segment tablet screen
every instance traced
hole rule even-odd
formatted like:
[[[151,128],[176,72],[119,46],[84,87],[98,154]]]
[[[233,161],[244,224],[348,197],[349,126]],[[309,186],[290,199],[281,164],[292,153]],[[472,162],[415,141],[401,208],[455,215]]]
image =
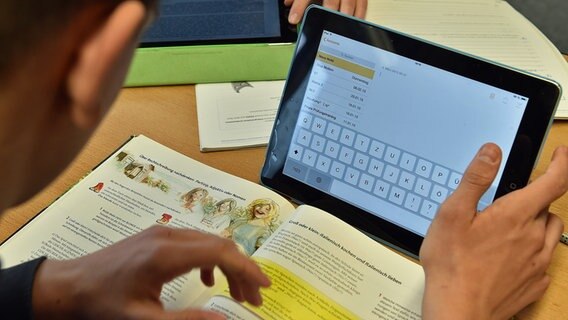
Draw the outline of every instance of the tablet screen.
[[[156,46],[179,45],[219,43],[260,42],[290,42],[296,40],[290,36],[291,30],[281,18],[283,9],[279,0],[234,1],[220,0],[162,0],[160,4],[160,17],[142,37],[142,46]]]
[[[467,145],[472,152],[489,140],[501,146],[503,159],[507,159],[528,102],[527,97],[473,80],[328,31],[324,29],[302,102],[290,149],[283,170],[284,174],[372,213],[401,227],[424,236],[439,206],[457,186],[473,154],[461,151]],[[494,198],[505,163],[503,161],[495,182],[479,202],[479,211],[490,204]]]

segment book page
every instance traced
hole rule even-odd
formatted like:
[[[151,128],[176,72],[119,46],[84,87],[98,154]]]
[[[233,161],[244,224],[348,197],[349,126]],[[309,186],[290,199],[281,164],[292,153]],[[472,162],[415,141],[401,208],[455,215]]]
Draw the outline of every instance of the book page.
[[[196,100],[198,119],[200,150],[205,151],[223,150],[247,147],[266,145],[268,142],[281,97],[285,81],[259,81],[257,82],[244,82],[201,84],[196,84]]]
[[[497,0],[375,0],[369,2],[367,20],[380,25],[384,26],[475,55],[552,79],[560,83],[563,88],[568,88],[568,64],[562,55],[538,29],[505,1]],[[568,95],[564,92],[556,113],[556,119],[568,119]]]
[[[253,257],[272,280],[272,286],[262,291],[264,302],[261,308],[250,307],[245,308],[228,297],[228,291],[214,297],[206,304],[206,308],[225,313],[229,319],[367,319],[421,319],[421,306],[424,282],[423,270],[419,265],[391,251],[330,214],[310,206],[300,206],[295,214],[257,251]]]
[[[0,257],[5,268],[41,256],[57,259],[72,259],[104,248],[118,241],[157,224],[178,228],[189,228],[220,235],[234,240],[245,253],[250,255],[295,209],[288,201],[266,188],[207,166],[191,159],[143,136],[137,136],[127,143],[13,236],[0,246]],[[199,279],[199,271],[176,278],[162,290],[162,300],[167,308],[179,308],[186,307],[207,289]],[[248,233],[239,231],[238,227],[254,219],[254,210],[260,206],[270,207],[270,212],[263,225]]]

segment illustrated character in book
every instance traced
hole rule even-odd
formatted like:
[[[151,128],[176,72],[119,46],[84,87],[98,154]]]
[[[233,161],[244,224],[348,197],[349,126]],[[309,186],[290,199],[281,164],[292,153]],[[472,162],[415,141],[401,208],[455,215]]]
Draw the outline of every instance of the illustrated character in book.
[[[231,198],[227,198],[219,201],[215,204],[212,211],[206,212],[206,213],[200,222],[207,227],[208,227],[209,231],[216,234],[225,229],[229,226],[232,220],[231,216],[231,212],[236,208],[237,204],[236,200]]]
[[[181,196],[182,206],[184,208],[192,215],[191,220],[201,221],[204,215],[205,215],[204,204],[206,202],[208,195],[208,191],[205,189],[200,187],[196,187]]]
[[[245,217],[237,219],[228,226],[220,235],[224,237],[231,238],[249,256],[255,252],[275,229],[275,225],[278,215],[279,207],[272,199],[258,199],[251,202],[247,207]]]

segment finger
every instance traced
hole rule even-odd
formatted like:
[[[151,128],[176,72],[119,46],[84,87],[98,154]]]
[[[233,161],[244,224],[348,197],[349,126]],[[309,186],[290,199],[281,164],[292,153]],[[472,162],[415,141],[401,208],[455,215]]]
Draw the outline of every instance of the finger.
[[[342,0],[340,4],[340,12],[341,12],[348,15],[353,15],[355,11],[355,7],[357,0]]]
[[[284,0],[284,5],[288,7],[289,6],[295,1],[293,0]]]
[[[298,24],[300,21],[302,16],[310,2],[309,0],[294,0],[289,15],[288,20],[290,24]]]
[[[201,270],[200,276],[203,283],[207,286],[212,287],[215,283],[213,268],[203,267]]]
[[[335,10],[339,10],[340,2],[342,1],[338,0],[324,0],[323,2],[323,6],[330,9]]]
[[[568,191],[568,147],[562,145],[554,151],[551,162],[545,173],[529,185],[522,189],[510,194],[510,198],[516,199],[510,203],[514,203],[524,212],[531,213],[536,216],[541,211],[558,198]]]
[[[497,173],[501,159],[501,151],[498,146],[492,143],[489,143],[482,146],[466,170],[458,187],[446,201],[445,207],[449,206],[453,208],[462,208],[459,210],[465,210],[471,214],[468,218],[472,219],[476,213],[478,203],[481,197],[489,187],[493,181]],[[453,214],[453,210],[440,210],[439,215]]]
[[[563,222],[557,215],[550,213],[547,220],[546,226],[545,245],[544,243],[543,254],[544,254],[550,257],[552,256],[554,250],[558,244],[564,228]]]
[[[155,319],[176,320],[210,320],[208,319],[217,320],[225,320],[226,318],[225,316],[219,313],[211,311],[192,309],[193,310],[188,310],[169,312],[163,314]]]
[[[502,302],[494,313],[496,319],[510,319],[512,316],[531,303],[541,298],[544,294],[550,283],[549,275],[543,274],[524,282],[524,286],[512,291],[513,294],[509,296]]]
[[[357,3],[355,9],[354,15],[359,18],[361,19],[365,19],[366,16],[368,3],[367,0],[357,0]]]

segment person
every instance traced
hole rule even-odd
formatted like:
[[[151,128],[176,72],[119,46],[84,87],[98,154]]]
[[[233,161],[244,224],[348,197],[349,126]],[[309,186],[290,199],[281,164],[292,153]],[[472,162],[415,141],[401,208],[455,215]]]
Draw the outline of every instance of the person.
[[[191,219],[195,221],[201,221],[205,214],[204,203],[209,193],[206,189],[200,187],[196,187],[181,196],[182,206],[186,211],[186,212],[191,214]]]
[[[227,198],[217,202],[211,211],[206,213],[202,219],[201,224],[207,227],[209,231],[215,234],[219,233],[230,225],[231,221],[231,212],[235,209],[237,205],[236,200],[231,198]]]
[[[155,2],[148,0],[5,0],[0,3],[0,81],[0,162],[4,168],[0,211],[27,200],[52,180],[73,159],[106,113],[119,91],[141,31],[155,13]],[[555,151],[547,171],[527,187],[502,197],[480,214],[476,213],[476,203],[497,172],[501,154],[497,146],[488,143],[482,148],[465,173],[460,186],[442,206],[428,233],[420,254],[426,276],[423,310],[424,319],[505,319],[542,296],[550,280],[546,271],[563,227],[562,221],[548,210],[548,205],[568,190],[568,148],[560,147]],[[212,269],[217,265],[229,279],[231,295],[237,300],[259,305],[262,301],[258,288],[270,286],[270,281],[255,263],[239,252],[233,242],[200,232],[156,226],[92,254],[66,261],[39,259],[0,271],[0,314],[2,319],[102,318],[185,319],[207,318],[220,319],[218,314],[201,310],[165,311],[158,296],[164,283],[192,269],[199,269],[204,283],[212,284]]]
[[[273,222],[277,219],[279,206],[271,199],[256,199],[247,206],[244,218],[233,221],[221,234],[222,237],[231,238],[236,244],[240,246],[245,253],[250,256],[257,250],[273,231]]]

